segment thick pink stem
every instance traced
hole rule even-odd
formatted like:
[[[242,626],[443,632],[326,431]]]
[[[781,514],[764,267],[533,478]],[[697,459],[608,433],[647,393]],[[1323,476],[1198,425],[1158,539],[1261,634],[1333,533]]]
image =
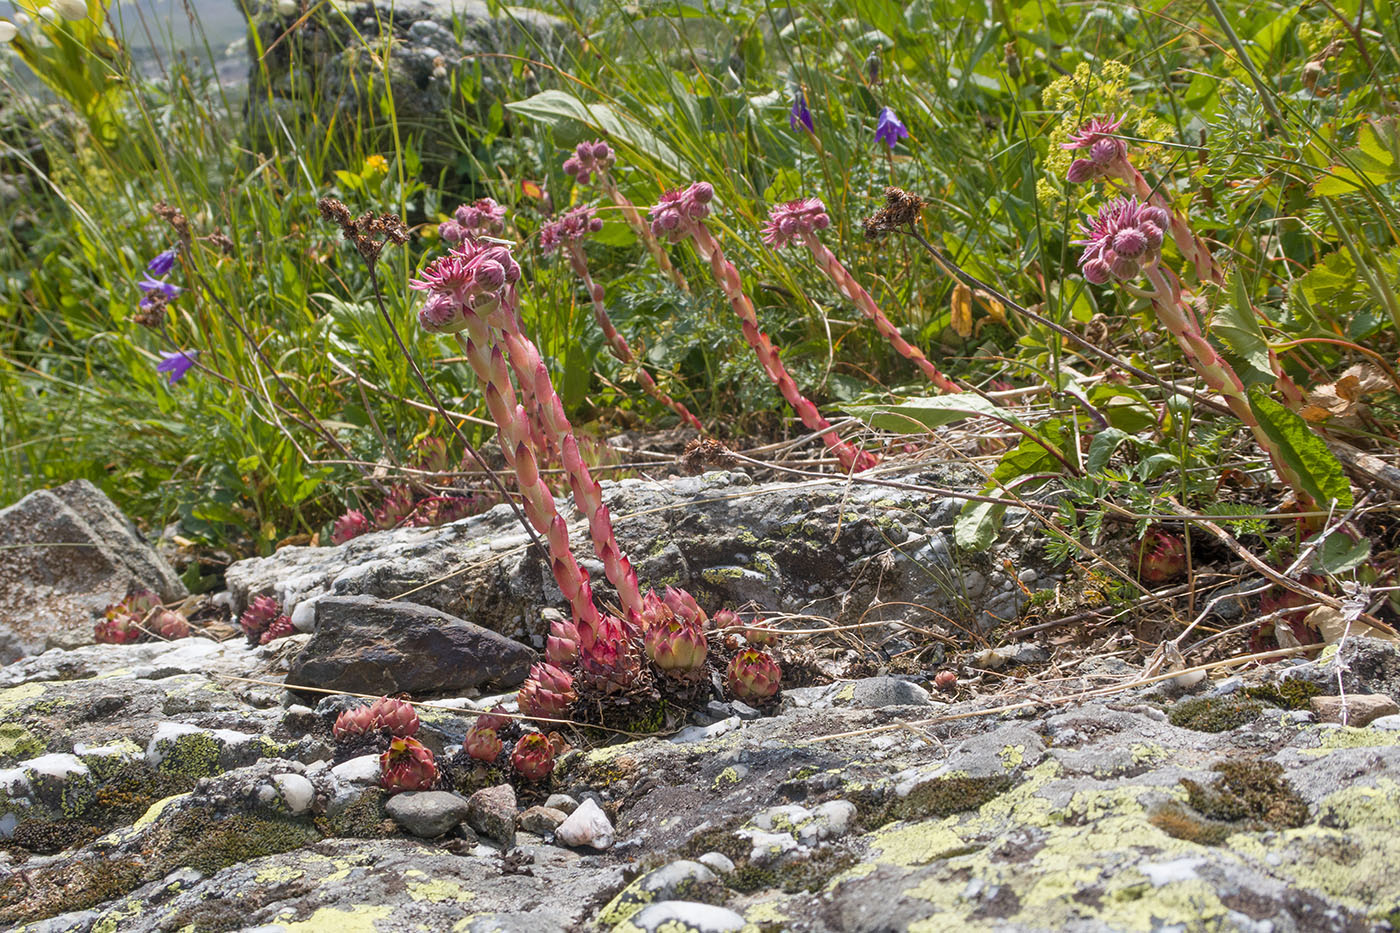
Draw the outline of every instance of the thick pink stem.
[[[922,351],[907,342],[866,291],[827,247],[818,240],[815,234],[807,233],[800,237],[811,253],[818,266],[837,288],[843,296],[852,301],[861,312],[874,323],[877,331],[888,340],[897,352],[917,365],[931,383],[945,393],[953,394],[962,392],[961,388],[929,361]]]
[[[878,458],[840,438],[831,428],[830,423],[822,417],[814,404],[802,395],[783,365],[778,352],[767,335],[760,330],[752,302],[743,291],[738,271],[725,257],[719,245],[702,222],[697,220],[691,224],[689,233],[701,258],[710,264],[713,276],[729,300],[732,308],[740,319],[744,337],[758,355],[765,372],[807,427],[822,434],[823,440],[847,470],[863,471],[878,464]]]
[[[599,614],[593,601],[586,571],[577,565],[572,553],[566,524],[558,513],[551,491],[539,476],[529,422],[523,408],[517,402],[500,347],[492,347],[492,332],[485,322],[474,315],[468,315],[467,337],[460,340],[466,357],[484,388],[485,402],[497,425],[501,448],[508,465],[514,470],[528,520],[547,541],[554,577],[571,606],[571,614],[576,625],[596,630]]]
[[[1267,452],[1278,475],[1292,487],[1300,505],[1306,509],[1314,507],[1313,499],[1305,492],[1297,473],[1290,468],[1271,437],[1263,431],[1249,403],[1243,383],[1228,362],[1219,356],[1201,332],[1195,317],[1176,277],[1158,263],[1145,269],[1144,274],[1155,289],[1150,298],[1159,319],[1177,341],[1187,359],[1205,383],[1224,397],[1231,410],[1250,428],[1260,446]]]
[[[617,331],[605,309],[603,288],[592,279],[582,246],[576,239],[568,243],[569,260],[574,271],[584,283],[588,291],[597,323],[604,333],[614,356],[623,363],[635,363],[635,358],[625,338]],[[671,408],[687,423],[703,433],[703,425],[682,403],[672,398],[659,387],[649,373],[638,362],[636,366],[638,381],[649,395]]]
[[[1191,230],[1187,218],[1174,209],[1160,189],[1155,190],[1127,158],[1118,160],[1113,176],[1125,183],[1142,202],[1149,203],[1166,211],[1170,222],[1170,231],[1174,242],[1185,259],[1193,265],[1198,281],[1224,285],[1225,271],[1215,260],[1205,241]],[[1276,377],[1276,386],[1290,407],[1299,408],[1306,402],[1304,393],[1284,370],[1275,352],[1270,347],[1268,351],[1271,368]]]
[[[612,179],[605,173],[600,173],[600,183],[605,193],[622,211],[626,222],[643,242],[659,268],[681,291],[689,292],[688,284],[680,271],[674,267],[666,252],[657,240],[650,227],[643,219],[635,204],[619,191]]]

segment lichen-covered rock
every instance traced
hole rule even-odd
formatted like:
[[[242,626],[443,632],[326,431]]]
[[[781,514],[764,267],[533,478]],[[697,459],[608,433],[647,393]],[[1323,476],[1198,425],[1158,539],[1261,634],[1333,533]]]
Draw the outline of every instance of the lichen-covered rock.
[[[684,586],[706,607],[741,606],[750,601],[765,609],[817,613],[842,622],[925,619],[930,608],[962,624],[986,628],[1015,616],[1026,597],[1020,583],[990,565],[1007,557],[1026,566],[1025,545],[1008,544],[1009,554],[953,557],[950,531],[961,504],[942,495],[843,483],[757,484],[739,472],[654,481],[627,480],[602,484],[620,544],[645,586]],[[236,562],[225,577],[239,607],[258,593],[274,593],[296,618],[298,606],[323,594],[365,594],[391,599],[412,590],[414,600],[509,636],[543,645],[542,610],[566,605],[546,564],[529,553],[525,534],[508,508],[500,505],[486,513],[434,529],[403,529],[360,536],[336,548],[283,548],[271,556]],[[608,593],[601,567],[584,551],[577,556],[591,572],[596,592]],[[905,478],[953,486],[964,480],[942,472]],[[1045,571],[1033,585],[1054,586],[1057,577]],[[570,530],[576,540],[588,540],[584,523]],[[904,702],[918,702],[917,688],[910,684]]]

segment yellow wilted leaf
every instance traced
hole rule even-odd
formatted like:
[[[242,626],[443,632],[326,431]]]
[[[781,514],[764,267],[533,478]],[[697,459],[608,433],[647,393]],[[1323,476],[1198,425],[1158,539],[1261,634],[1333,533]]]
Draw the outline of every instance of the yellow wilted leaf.
[[[954,331],[961,337],[967,337],[972,334],[971,289],[965,284],[960,282],[956,285],[951,297],[951,325]]]
[[[986,309],[989,317],[997,324],[1005,325],[1007,322],[1004,305],[985,290],[977,289],[974,293],[975,297],[980,301]]]

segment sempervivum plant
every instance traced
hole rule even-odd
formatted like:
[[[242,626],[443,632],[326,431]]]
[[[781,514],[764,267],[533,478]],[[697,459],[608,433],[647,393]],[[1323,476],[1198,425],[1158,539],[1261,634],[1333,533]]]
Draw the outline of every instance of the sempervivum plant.
[[[333,522],[331,534],[331,540],[334,545],[340,545],[373,529],[371,523],[364,513],[358,510],[349,510]]]
[[[290,626],[290,619],[282,615],[281,606],[275,598],[269,595],[258,595],[252,600],[239,618],[240,625],[249,643],[255,645],[261,643],[262,636],[269,630],[273,623],[283,618],[287,619],[286,625]]]
[[[372,732],[377,728],[374,713],[369,705],[363,705],[344,710],[339,713],[332,729],[333,737],[339,741],[361,736]]]
[[[152,630],[163,639],[172,640],[188,637],[191,630],[187,619],[180,613],[170,610],[162,610],[153,618],[151,626]]]
[[[412,493],[406,486],[396,486],[389,491],[379,508],[374,511],[374,520],[378,530],[388,530],[397,527],[403,523],[413,514],[415,505]]]
[[[463,749],[471,758],[489,763],[496,762],[505,747],[494,729],[481,728],[479,724],[466,734],[463,744]]]
[[[726,684],[731,694],[737,699],[747,701],[762,701],[776,695],[781,681],[781,670],[776,660],[769,653],[753,648],[744,648],[734,655],[727,669]]]
[[[420,725],[420,721],[412,704],[405,701],[385,696],[375,701],[369,708],[376,728],[385,729],[395,736],[406,737],[416,734]]]
[[[1187,569],[1187,552],[1182,537],[1158,528],[1151,528],[1137,545],[1136,565],[1139,578],[1145,583],[1158,584],[1169,582],[1183,576]]]
[[[559,220],[546,225],[540,232],[540,244],[546,254],[555,250],[562,250],[567,256],[571,266],[589,293],[596,321],[603,332],[613,356],[625,364],[636,364],[636,359],[626,339],[616,330],[605,308],[603,287],[592,279],[583,245],[583,238],[588,234],[602,229],[602,221],[593,216],[593,208],[581,207],[568,212]],[[674,399],[661,389],[646,369],[637,364],[635,369],[637,380],[648,394],[677,413],[682,420],[698,431],[703,431],[703,426],[684,404]]]
[[[763,232],[763,241],[776,250],[793,243],[807,248],[820,269],[845,298],[851,301],[862,314],[872,321],[877,331],[888,340],[896,352],[913,362],[936,387],[945,393],[958,393],[962,390],[944,374],[917,348],[907,342],[869,294],[817,236],[817,232],[831,225],[824,204],[818,197],[807,197],[774,206]]]
[[[577,698],[573,685],[573,679],[567,671],[548,663],[536,663],[531,669],[527,678],[518,692],[518,704],[522,714],[531,718],[550,719],[566,719],[571,706]]]
[[[567,619],[557,619],[551,622],[550,634],[547,636],[545,654],[549,663],[560,668],[567,668],[577,660],[579,651],[578,644],[580,637],[577,626]]]
[[[259,645],[266,645],[275,640],[295,634],[295,628],[289,616],[280,615],[269,624],[267,629],[259,636]]]
[[[105,618],[96,623],[94,627],[94,640],[100,644],[129,644],[138,641],[144,633],[134,618],[128,615],[123,614],[109,618]]]
[[[406,737],[395,737],[389,747],[380,757],[380,784],[392,794],[402,791],[431,789],[438,780],[438,771],[432,752],[415,739]]]
[[[545,735],[538,733],[528,733],[518,741],[511,755],[511,762],[516,771],[528,781],[537,782],[544,780],[552,774],[554,764],[555,752],[551,743]]]
[[[843,469],[861,471],[875,466],[878,461],[873,455],[841,439],[811,401],[803,396],[782,362],[778,351],[768,336],[760,330],[753,303],[743,290],[738,271],[726,258],[719,244],[704,223],[714,194],[713,187],[705,182],[697,182],[684,189],[667,191],[650,210],[652,229],[656,235],[677,243],[690,239],[701,259],[710,265],[712,275],[728,299],[741,324],[743,336],[758,356],[764,372],[810,430],[820,433],[828,448],[838,457]]]
[[[708,648],[705,635],[701,626],[673,617],[669,622],[649,627],[644,636],[644,644],[647,655],[655,666],[670,676],[682,679],[698,679],[704,676],[706,655]]]

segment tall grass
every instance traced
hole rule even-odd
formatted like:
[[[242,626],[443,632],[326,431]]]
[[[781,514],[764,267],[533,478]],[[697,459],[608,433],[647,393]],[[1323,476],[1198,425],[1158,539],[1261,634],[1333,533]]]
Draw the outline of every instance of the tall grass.
[[[891,183],[929,198],[924,232],[969,271],[1063,325],[1098,334],[1107,320],[1118,352],[1169,368],[1176,356],[1130,299],[1086,285],[1074,270],[1076,225],[1097,196],[1063,186],[1059,140],[1087,116],[1123,111],[1150,150],[1155,172],[1238,269],[1289,369],[1305,385],[1334,379],[1355,341],[1393,359],[1400,275],[1395,200],[1400,161],[1395,125],[1379,116],[1393,105],[1400,39],[1387,7],[1229,3],[1233,40],[1202,5],[957,2],[746,2],[541,5],[561,20],[559,41],[518,40],[469,62],[453,78],[453,160],[424,159],[425,127],[399,124],[382,56],[366,73],[371,108],[330,110],[313,81],[293,87],[293,106],[271,100],[269,73],[241,100],[210,82],[207,46],[165,53],[158,76],[144,77],[119,42],[99,58],[116,104],[95,110],[80,83],[39,91],[10,50],[0,50],[6,121],[23,123],[38,147],[0,159],[30,187],[0,237],[0,502],[72,477],[92,478],[153,527],[178,519],[185,534],[249,551],[321,531],[330,517],[375,495],[374,466],[406,462],[416,436],[448,433],[419,406],[408,368],[372,307],[367,274],[314,211],[319,196],[404,215],[422,236],[383,258],[385,297],[421,361],[451,410],[483,415],[469,369],[413,326],[407,280],[435,248],[435,222],[462,199],[488,194],[509,205],[528,278],[521,306],[574,419],[604,430],[673,424],[607,353],[567,264],[540,257],[533,236],[547,213],[597,196],[572,185],[559,166],[573,144],[603,134],[618,150],[622,191],[643,207],[664,189],[704,179],[717,188],[716,225],[803,391],[828,405],[891,392],[927,395],[914,368],[895,355],[804,259],[764,248],[757,234],[770,204],[805,194],[824,198],[834,221],[825,239],[908,336],[944,368],[977,385],[1046,385],[1048,412],[1097,368],[1044,327],[978,303],[972,331],[953,326],[949,281],[908,241],[866,242],[859,225]],[[602,210],[606,228],[587,248],[616,322],[668,389],[729,438],[785,431],[790,416],[740,339],[722,297],[684,249],[672,251],[693,287],[681,293],[657,271],[616,211]],[[198,239],[171,278],[188,288],[162,330],[132,323],[143,267],[174,235],[150,210],[160,199],[186,214],[198,238],[222,232],[231,248]],[[269,44],[254,36],[254,60],[303,55],[302,29],[348,25],[332,7],[315,7]],[[206,368],[169,387],[152,366],[158,352],[194,348]],[[913,134],[891,152],[872,136],[880,108],[893,107]],[[788,110],[799,88],[811,107],[815,132],[790,127]],[[474,441],[490,435],[465,420]]]

